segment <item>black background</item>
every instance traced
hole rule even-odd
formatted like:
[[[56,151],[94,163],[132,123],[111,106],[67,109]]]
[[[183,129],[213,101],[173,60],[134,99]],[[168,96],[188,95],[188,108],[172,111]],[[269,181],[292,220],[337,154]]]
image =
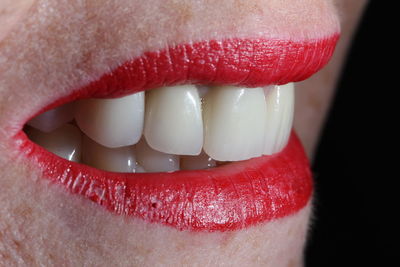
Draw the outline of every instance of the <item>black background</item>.
[[[400,98],[398,94],[400,81],[400,71],[398,58],[399,42],[396,38],[400,35],[399,24],[400,13],[391,15],[389,1],[371,1],[366,10],[350,51],[349,56],[338,85],[338,90],[317,151],[316,161],[313,166],[316,196],[314,221],[310,231],[310,236],[306,256],[306,266],[400,266],[400,240],[397,236],[397,230],[400,226],[397,216],[400,212],[398,196],[400,188],[397,184],[400,177],[397,170],[400,165],[400,157],[396,139],[398,133]],[[389,23],[389,19],[395,20]]]

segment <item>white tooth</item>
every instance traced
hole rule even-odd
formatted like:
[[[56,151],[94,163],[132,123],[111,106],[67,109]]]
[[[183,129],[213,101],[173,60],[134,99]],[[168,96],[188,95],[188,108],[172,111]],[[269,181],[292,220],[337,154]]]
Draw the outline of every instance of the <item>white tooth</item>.
[[[285,85],[269,87],[265,88],[265,93],[267,108],[266,130],[264,148],[263,154],[270,155],[279,152],[286,146],[291,132],[294,110],[294,83],[290,83]]]
[[[166,87],[154,90],[148,92],[146,98],[146,111],[144,135],[149,146],[156,150],[166,153],[184,155],[198,155],[201,151],[203,143],[203,127],[200,97],[195,86],[191,85]]]
[[[135,150],[133,146],[129,146],[116,148],[111,148],[105,147],[97,143],[89,138],[86,135],[83,139],[82,162],[90,166],[100,169],[108,171],[117,172],[123,172],[130,173],[135,172],[136,165]]]
[[[51,152],[67,160],[76,162],[80,162],[81,156],[81,134],[80,130],[76,127],[70,124],[66,124],[49,133],[45,133],[38,130],[34,128],[30,128],[27,132],[28,135],[31,140]]]
[[[144,92],[140,92],[135,94],[130,95],[116,99],[88,99],[79,101],[75,117],[78,125],[83,132],[98,143],[104,146],[112,148],[132,145],[138,142],[141,136],[143,128],[144,110]]]
[[[204,98],[207,93],[209,92],[210,86],[202,85],[196,85],[196,87],[198,90],[198,91],[200,98]]]
[[[75,102],[71,102],[63,105],[59,107],[49,110],[31,119],[27,124],[43,132],[51,132],[61,126],[73,120],[74,116],[75,106]]]
[[[204,118],[205,132],[204,149],[207,154],[215,160],[224,161],[234,161],[243,160],[262,155],[263,150],[266,120],[266,105],[263,88],[243,88],[231,86],[219,86],[211,89],[209,93],[205,97],[203,114]]]
[[[206,153],[202,152],[200,155],[196,156],[182,156],[180,160],[180,166],[181,170],[195,170],[206,169],[211,168],[216,166],[216,161],[209,157]]]
[[[175,155],[168,154],[154,150],[148,146],[143,138],[136,146],[136,155],[138,164],[147,172],[170,172],[174,171],[179,170],[179,156]]]

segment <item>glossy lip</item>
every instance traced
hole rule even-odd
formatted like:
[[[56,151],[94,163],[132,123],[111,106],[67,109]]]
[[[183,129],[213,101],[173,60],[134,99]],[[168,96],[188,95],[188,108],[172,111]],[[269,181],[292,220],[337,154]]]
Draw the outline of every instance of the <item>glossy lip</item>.
[[[14,138],[20,151],[37,165],[45,178],[62,185],[69,191],[83,196],[118,214],[138,217],[150,222],[155,222],[172,226],[180,230],[205,231],[217,231],[238,230],[255,224],[290,215],[304,207],[308,202],[312,193],[312,181],[308,162],[299,140],[293,133],[287,146],[283,151],[272,156],[265,156],[208,170],[184,171],[169,173],[122,174],[103,171],[62,159],[29,141],[21,130]],[[339,36],[336,34],[329,37],[302,42],[283,40],[251,39],[230,39],[222,41],[208,41],[179,45],[161,51],[145,53],[142,57],[129,61],[99,79],[46,107],[42,111],[76,99],[88,97],[116,97],[140,91],[168,85],[188,83],[223,84],[231,84],[252,87],[287,83],[306,79],[325,65],[331,56]]]

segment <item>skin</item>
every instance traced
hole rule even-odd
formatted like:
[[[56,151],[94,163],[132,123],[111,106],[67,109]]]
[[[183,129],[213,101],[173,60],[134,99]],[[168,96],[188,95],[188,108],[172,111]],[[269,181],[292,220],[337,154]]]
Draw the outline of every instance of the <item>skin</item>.
[[[132,1],[116,0],[112,1],[88,1],[82,5],[77,1],[68,1],[68,5],[60,1],[12,1],[0,4],[0,103],[0,235],[0,264],[10,266],[18,265],[37,266],[78,266],[83,265],[114,266],[301,266],[311,210],[311,201],[305,208],[290,216],[239,231],[223,233],[202,233],[182,232],[160,225],[147,223],[134,218],[124,218],[113,215],[91,202],[76,195],[72,196],[56,185],[49,185],[35,168],[25,161],[11,145],[10,138],[18,130],[19,118],[27,117],[42,107],[88,82],[121,63],[146,51],[159,49],[177,43],[234,37],[258,37],[287,38],[298,40],[328,36],[338,31],[341,21],[342,37],[334,57],[330,64],[312,78],[299,84],[297,92],[297,99],[295,127],[303,141],[307,152],[311,157],[332,95],[336,80],[359,16],[366,1],[345,1],[306,0],[202,1],[176,0]]]

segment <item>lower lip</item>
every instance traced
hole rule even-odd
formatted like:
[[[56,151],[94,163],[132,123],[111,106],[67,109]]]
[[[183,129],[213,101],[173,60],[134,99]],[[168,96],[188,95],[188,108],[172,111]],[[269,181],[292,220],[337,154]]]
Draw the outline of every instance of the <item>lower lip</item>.
[[[63,186],[71,193],[81,195],[95,202],[116,214],[140,218],[148,222],[164,224],[181,230],[214,232],[237,230],[293,214],[306,206],[311,196],[313,185],[308,161],[298,137],[293,132],[286,148],[281,152],[272,156],[265,156],[241,162],[236,162],[209,170],[187,171],[181,171],[170,173],[141,173],[135,174],[106,172],[81,164],[68,161],[56,156],[30,141],[22,131],[16,137],[17,144],[23,153],[38,166],[44,177],[55,183]]]

